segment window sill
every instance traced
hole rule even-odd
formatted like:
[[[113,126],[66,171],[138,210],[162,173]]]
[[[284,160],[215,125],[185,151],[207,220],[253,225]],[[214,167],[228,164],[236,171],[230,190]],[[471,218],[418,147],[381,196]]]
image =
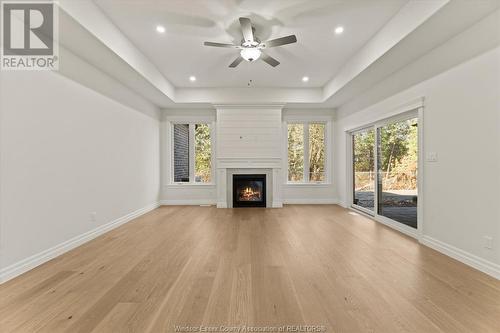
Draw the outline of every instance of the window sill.
[[[213,187],[217,186],[213,183],[171,183],[166,185],[167,188],[173,188],[192,187]]]
[[[312,182],[308,183],[296,182],[288,182],[284,184],[284,186],[289,187],[328,187],[332,186],[332,183],[326,183],[322,182],[318,183]]]

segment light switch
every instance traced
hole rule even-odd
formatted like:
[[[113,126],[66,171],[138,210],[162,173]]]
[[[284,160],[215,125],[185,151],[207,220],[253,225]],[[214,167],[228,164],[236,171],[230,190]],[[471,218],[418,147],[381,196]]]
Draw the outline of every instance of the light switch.
[[[426,154],[426,161],[429,162],[437,162],[438,160],[438,156],[436,152],[430,152]]]

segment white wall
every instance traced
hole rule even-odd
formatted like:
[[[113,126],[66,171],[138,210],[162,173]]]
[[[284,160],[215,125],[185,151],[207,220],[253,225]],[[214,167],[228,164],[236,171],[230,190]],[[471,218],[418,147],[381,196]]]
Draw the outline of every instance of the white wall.
[[[1,149],[0,176],[1,184],[0,195],[1,247],[0,266],[5,279],[52,256],[51,249],[65,250],[58,245],[78,237],[143,208],[152,208],[158,202],[159,188],[159,120],[121,104],[62,76],[51,72],[2,72],[0,80],[1,108],[0,139]],[[90,212],[97,212],[95,222],[90,217]]]
[[[346,182],[346,131],[385,117],[399,106],[421,97],[425,97],[424,120],[424,152],[437,152],[439,159],[437,163],[424,162],[424,208],[423,241],[462,260],[495,274],[500,277],[500,103],[500,48],[496,48],[433,78],[423,82],[367,108],[341,118],[336,121],[335,154],[337,158],[336,169],[340,200],[345,204],[349,203],[349,193]],[[490,250],[484,248],[483,236],[492,236],[494,240],[494,248]],[[358,102],[354,100],[344,109],[349,109]],[[339,114],[344,113],[341,107]]]
[[[281,132],[282,106],[278,107],[260,108],[245,107],[225,108],[217,108],[217,158],[241,158],[245,159],[264,158],[281,158],[281,140],[282,130]]]

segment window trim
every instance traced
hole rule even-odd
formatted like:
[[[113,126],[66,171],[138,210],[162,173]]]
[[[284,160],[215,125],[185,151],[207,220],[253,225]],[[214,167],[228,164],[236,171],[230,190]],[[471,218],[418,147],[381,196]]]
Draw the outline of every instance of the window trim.
[[[284,184],[289,187],[324,187],[332,185],[332,137],[333,133],[332,126],[333,121],[331,116],[310,116],[306,117],[292,116],[284,118],[283,125],[284,149],[283,168],[285,172]],[[304,124],[304,173],[302,181],[293,182],[288,180],[288,124]],[[325,147],[325,152],[324,181],[314,182],[309,181],[310,173],[305,171],[309,169],[309,124],[317,124],[319,123],[325,124],[325,133],[324,137]]]
[[[168,145],[170,153],[169,168],[168,181],[167,186],[170,187],[199,186],[203,187],[206,186],[215,186],[214,176],[215,178],[215,121],[206,117],[188,118],[173,117],[167,120],[169,131],[169,145]],[[211,182],[199,182],[195,181],[195,124],[205,124],[209,125],[211,146],[211,171],[210,169],[211,178]],[[189,124],[189,182],[174,182],[174,124]]]

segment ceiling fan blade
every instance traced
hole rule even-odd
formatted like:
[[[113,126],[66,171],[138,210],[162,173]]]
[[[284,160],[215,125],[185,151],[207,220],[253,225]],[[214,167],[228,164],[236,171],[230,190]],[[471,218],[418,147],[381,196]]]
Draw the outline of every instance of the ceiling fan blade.
[[[279,38],[267,41],[263,43],[266,48],[269,48],[284,45],[293,43],[297,42],[297,39],[295,35],[290,35],[288,36]]]
[[[243,35],[244,38],[246,42],[253,42],[254,40],[253,32],[251,22],[252,21],[248,18],[240,17],[239,19]]]
[[[212,42],[204,42],[204,45],[207,46],[217,47],[234,48],[239,48],[240,46],[238,45],[222,43]]]
[[[281,63],[272,57],[262,52],[260,58],[261,59],[265,62],[273,67],[275,67]]]
[[[230,68],[234,68],[240,64],[244,59],[240,56],[234,60],[229,66]]]

